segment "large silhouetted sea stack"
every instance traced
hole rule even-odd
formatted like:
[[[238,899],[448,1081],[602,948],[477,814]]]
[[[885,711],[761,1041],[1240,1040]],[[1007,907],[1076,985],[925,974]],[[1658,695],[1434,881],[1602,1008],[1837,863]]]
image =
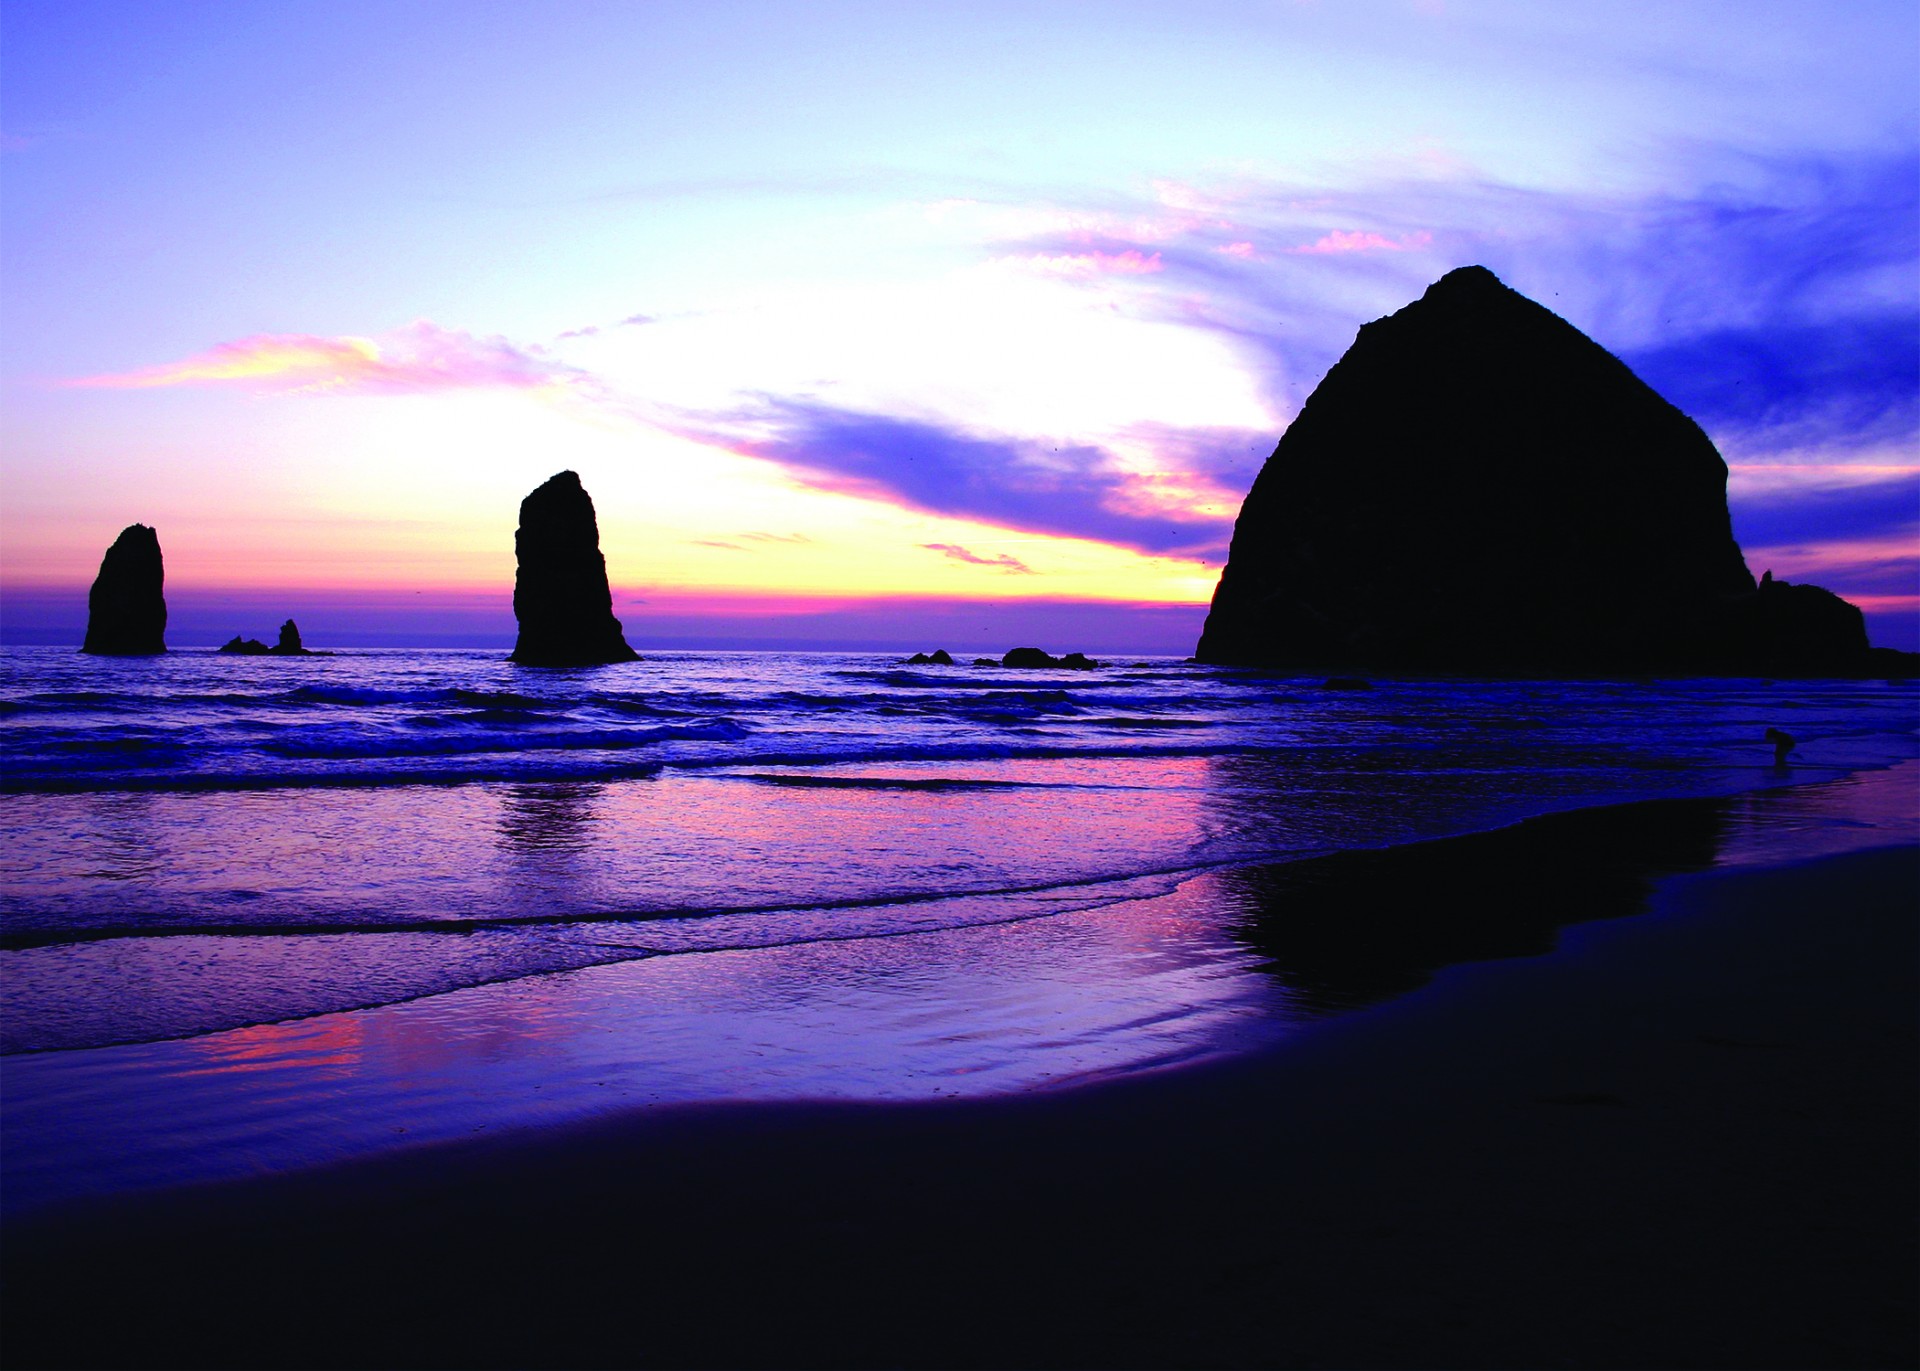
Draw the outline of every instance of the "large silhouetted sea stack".
[[[136,523],[123,529],[106,553],[89,594],[89,617],[81,652],[103,655],[148,655],[165,653],[164,632],[167,620],[162,554],[155,529]]]
[[[521,504],[515,539],[517,570],[513,604],[520,631],[511,661],[541,666],[583,666],[635,660],[637,656],[624,639],[620,622],[611,613],[611,596],[592,502],[573,471],[561,471],[532,492]]]
[[[1858,611],[1816,587],[1756,586],[1730,530],[1724,462],[1701,429],[1582,332],[1476,266],[1449,272],[1414,303],[1366,326],[1313,393],[1259,474],[1243,506],[1196,655],[1201,661],[1309,668],[1348,666],[1486,674],[1616,672],[1861,672],[1874,669]]]

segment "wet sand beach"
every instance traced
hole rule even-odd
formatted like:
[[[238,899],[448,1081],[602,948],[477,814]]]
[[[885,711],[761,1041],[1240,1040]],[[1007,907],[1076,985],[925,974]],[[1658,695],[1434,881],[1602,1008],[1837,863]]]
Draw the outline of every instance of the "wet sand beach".
[[[683,1105],[288,1175],[59,1206],[15,1223],[8,1234],[6,1363],[13,1366],[810,1366],[1901,1367],[1920,1358],[1920,1117],[1912,767],[1828,788],[1579,811],[1488,834],[1241,873],[1248,939],[1334,1007],[1373,998],[1258,1053],[1080,1088],[950,1103]],[[1422,940],[1432,927],[1480,929],[1476,937]]]

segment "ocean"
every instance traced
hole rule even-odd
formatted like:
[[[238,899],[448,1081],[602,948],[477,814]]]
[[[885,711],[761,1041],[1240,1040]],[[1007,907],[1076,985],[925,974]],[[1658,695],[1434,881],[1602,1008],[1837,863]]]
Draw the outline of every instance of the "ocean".
[[[90,658],[59,648],[0,651],[0,973],[6,1205],[14,1209],[82,1195],[320,1164],[427,1141],[697,1100],[934,1098],[1051,1088],[1270,1044],[1340,1006],[1290,983],[1253,945],[1221,872],[1485,830],[1544,813],[1623,801],[1741,794],[1888,767],[1920,755],[1920,695],[1912,682],[1681,680],[1486,681],[1296,677],[1162,659],[1116,661],[1095,672],[916,666],[874,653],[653,653],[642,662],[582,670],[518,669],[496,651],[358,651],[283,660],[185,650],[150,659]],[[1799,740],[1787,767],[1775,768],[1768,727]]]

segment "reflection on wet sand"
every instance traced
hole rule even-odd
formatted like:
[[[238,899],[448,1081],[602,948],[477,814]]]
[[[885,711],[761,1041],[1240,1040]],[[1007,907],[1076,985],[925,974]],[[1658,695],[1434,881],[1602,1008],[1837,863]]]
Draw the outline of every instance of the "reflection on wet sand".
[[[519,784],[505,787],[501,795],[498,831],[502,848],[527,856],[585,853],[593,845],[604,784],[559,782]]]
[[[115,882],[149,881],[163,866],[159,840],[168,831],[154,820],[152,796],[136,792],[111,792],[87,797],[92,859],[96,865],[87,875],[94,879]]]
[[[1606,808],[1540,817],[1504,830],[1371,852],[1346,852],[1297,862],[1224,871],[1217,878],[1233,933],[1289,991],[1292,1003],[1307,1014],[1326,1015],[1372,1003],[1417,987],[1443,966],[1464,962],[1536,955],[1550,950],[1564,925],[1639,912],[1656,879],[1711,866],[1728,825],[1726,802],[1680,801]]]
[[[1228,931],[1285,990],[1290,1007],[1303,1016],[1326,1016],[1415,989],[1449,964],[1545,954],[1566,925],[1639,913],[1660,878],[1719,867],[1799,861],[1920,836],[1920,763],[1906,762],[1892,769],[1813,786],[1749,792],[1715,800],[1656,801],[1546,815],[1495,831],[1374,851],[1349,851],[1295,862],[1230,869],[1214,875]]]

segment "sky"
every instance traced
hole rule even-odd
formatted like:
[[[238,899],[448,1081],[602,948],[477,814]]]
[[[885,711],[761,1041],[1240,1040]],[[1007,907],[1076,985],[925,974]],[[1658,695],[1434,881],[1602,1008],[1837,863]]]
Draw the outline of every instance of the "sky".
[[[1190,652],[1242,498],[1281,431],[1363,322],[1399,309],[1450,268],[1479,262],[1599,340],[1701,424],[1729,462],[1733,524],[1754,572],[1827,585],[1863,606],[1876,643],[1920,649],[1920,15],[1912,3],[1613,3],[1601,6],[1423,0],[1125,4],[424,2],[109,3],[0,4],[0,642],[78,644],[98,558],[125,524],[155,525],[164,550],[173,645],[269,635],[291,613],[310,645],[511,643],[512,534],[520,498],[559,469],[576,469],[595,501],[618,615],[635,645]]]

